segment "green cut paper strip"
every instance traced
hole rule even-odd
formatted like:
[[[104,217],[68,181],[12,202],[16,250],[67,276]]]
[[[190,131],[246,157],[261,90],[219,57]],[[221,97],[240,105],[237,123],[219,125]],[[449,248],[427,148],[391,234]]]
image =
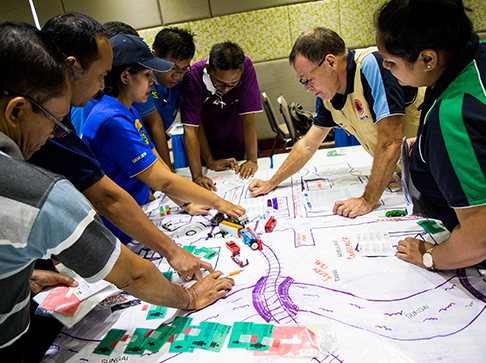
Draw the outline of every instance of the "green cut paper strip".
[[[146,349],[141,347],[146,337],[147,332],[151,331],[151,329],[139,328],[137,328],[131,338],[124,352],[124,354],[129,354],[142,355],[145,350]]]
[[[210,344],[209,345],[208,350],[214,352],[219,352],[224,344],[227,337],[231,329],[231,326],[219,324]]]
[[[228,344],[228,348],[241,348],[248,349],[250,341],[247,337],[251,336],[251,332],[253,324],[252,322],[235,322],[233,326],[232,332]]]
[[[444,228],[434,220],[424,220],[426,221],[421,221],[417,222],[424,230],[424,231],[428,233],[433,234],[445,231],[445,228]]]
[[[203,257],[204,258],[210,260],[219,254],[219,252],[213,250],[206,247],[202,247],[200,248],[194,252],[194,255]]]
[[[166,271],[168,272],[164,272],[162,273],[164,277],[165,277],[170,281],[171,281],[173,273],[172,271]]]
[[[253,336],[257,335],[257,341],[253,343],[250,343],[248,349],[253,350],[265,351],[269,348],[267,344],[264,344],[269,340],[264,338],[270,338],[272,334],[274,325],[270,324],[254,324],[252,328],[251,333]]]
[[[218,323],[210,322],[202,322],[199,326],[199,332],[196,336],[191,335],[189,340],[190,346],[194,348],[198,348],[207,350],[217,329],[219,325]]]
[[[175,328],[169,325],[161,324],[158,328],[151,333],[150,336],[146,337],[141,346],[141,347],[150,351],[156,354],[161,348],[173,334],[175,330]]]
[[[111,329],[95,349],[93,352],[95,354],[105,355],[109,356],[112,352],[116,345],[123,337],[127,330]]]
[[[188,245],[187,246],[183,246],[183,249],[189,252],[189,253],[193,253],[193,252],[196,248],[196,246]]]

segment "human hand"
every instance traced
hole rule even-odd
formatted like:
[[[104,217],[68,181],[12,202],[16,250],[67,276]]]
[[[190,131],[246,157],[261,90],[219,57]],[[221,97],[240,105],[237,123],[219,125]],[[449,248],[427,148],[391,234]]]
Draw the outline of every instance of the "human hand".
[[[333,209],[333,214],[341,215],[342,216],[352,218],[369,213],[373,208],[375,206],[366,201],[362,196],[358,198],[350,198],[343,201],[339,201],[335,202]]]
[[[195,183],[206,189],[210,190],[217,191],[217,189],[214,184],[212,180],[210,178],[202,176],[200,176],[193,179],[194,184]]]
[[[423,268],[426,268],[423,262],[423,255],[426,251],[434,246],[433,244],[414,238],[408,237],[403,240],[400,240],[398,243],[396,256],[400,259],[405,261],[416,265]]]
[[[34,269],[30,281],[30,286],[32,294],[36,294],[40,292],[45,288],[49,286],[54,286],[58,284],[64,284],[70,287],[74,287],[78,286],[78,282],[72,278],[54,271],[46,270],[40,270]]]
[[[215,271],[210,274],[190,287],[188,290],[191,295],[191,303],[188,309],[197,310],[204,308],[215,301],[225,296],[228,290],[231,290],[235,283],[233,279],[229,278],[218,278],[224,274],[220,271]]]
[[[242,207],[238,205],[233,204],[221,198],[218,198],[218,200],[213,207],[219,211],[220,212],[225,214],[230,217],[237,218],[246,214],[246,210]]]
[[[213,207],[207,205],[203,205],[194,203],[190,203],[185,209],[185,211],[189,214],[193,216],[200,215],[208,215],[210,214],[209,210]]]
[[[186,281],[190,281],[194,279],[198,280],[202,280],[202,274],[201,269],[204,269],[210,272],[214,271],[212,266],[210,263],[202,261],[198,258],[192,254],[182,248],[178,247],[176,254],[169,259],[168,257],[168,261],[171,267],[176,271],[177,271],[182,280]]]
[[[207,165],[209,169],[216,171],[231,170],[229,169],[235,170],[238,166],[237,160],[234,158],[228,158],[224,159],[220,159],[216,160],[213,159],[209,161]]]
[[[234,170],[237,174],[239,173],[241,179],[246,179],[250,177],[253,177],[255,173],[258,169],[258,165],[255,161],[248,160],[247,161],[243,163]]]
[[[270,192],[273,188],[273,186],[270,181],[263,181],[258,179],[254,179],[250,184],[247,189],[250,191],[250,197],[255,197],[257,196],[266,194]]]

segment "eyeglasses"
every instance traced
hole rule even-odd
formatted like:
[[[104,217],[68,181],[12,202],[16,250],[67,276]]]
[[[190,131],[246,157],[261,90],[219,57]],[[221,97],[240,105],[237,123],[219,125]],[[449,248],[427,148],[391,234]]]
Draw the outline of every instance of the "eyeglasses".
[[[240,83],[240,81],[239,81],[235,84],[220,83],[216,83],[213,79],[212,82],[215,88],[217,89],[224,90],[227,88],[230,90],[235,88],[239,87]]]
[[[16,95],[22,97],[23,97],[33,104],[33,105],[41,110],[46,118],[55,123],[55,126],[52,133],[56,138],[63,138],[68,134],[72,132],[68,127],[63,124],[61,120],[58,119],[42,106],[31,98],[27,96],[14,92],[9,91],[4,89],[4,95],[8,96],[12,96]]]
[[[183,69],[173,67],[172,69],[167,72],[171,74],[171,76],[175,75],[179,75],[184,76],[189,73],[190,73],[191,69],[191,68],[189,65],[187,68]]]
[[[324,58],[314,69],[309,75],[308,75],[306,80],[299,79],[299,81],[302,85],[311,87],[312,86],[308,83],[312,81],[312,79],[316,73],[323,63],[326,58]]]

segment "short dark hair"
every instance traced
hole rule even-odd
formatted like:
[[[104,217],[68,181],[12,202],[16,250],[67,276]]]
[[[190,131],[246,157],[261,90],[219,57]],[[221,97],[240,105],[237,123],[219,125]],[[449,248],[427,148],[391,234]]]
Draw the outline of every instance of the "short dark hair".
[[[169,56],[177,60],[185,60],[194,57],[195,51],[194,34],[188,30],[182,28],[172,27],[168,27],[159,31],[154,40],[152,47],[159,58],[166,58]]]
[[[139,35],[136,29],[135,29],[130,25],[126,23],[118,21],[111,21],[103,24],[104,29],[105,28],[108,38],[110,38],[118,34],[127,34],[131,35],[140,36]]]
[[[60,96],[66,92],[69,67],[66,60],[51,41],[34,27],[26,23],[6,21],[0,24],[0,89],[2,98],[4,90],[30,97],[42,104],[49,100]]]
[[[319,63],[329,54],[333,54],[334,56],[341,57],[346,54],[346,48],[344,40],[335,32],[330,29],[322,27],[318,27],[302,33],[297,39],[293,47],[289,56],[289,60],[290,64],[294,64],[296,56],[300,54],[315,64]]]
[[[462,52],[467,46],[473,35],[473,28],[472,23],[466,14],[466,9],[461,0],[392,0],[384,4],[375,14],[374,20],[379,41],[390,55],[401,58],[409,63],[414,63],[423,49],[431,49],[437,51],[441,50],[449,53],[454,56]]]
[[[127,65],[123,65],[115,67],[110,70],[105,77],[105,87],[102,93],[113,97],[117,97],[119,93],[123,86],[120,79],[121,74],[126,70],[131,74],[135,74],[142,70],[147,68],[137,63]]]
[[[245,56],[243,51],[239,45],[235,43],[227,41],[227,42],[216,44],[212,47],[210,51],[209,62],[209,67],[211,71],[216,71],[217,69],[225,71],[231,70],[235,70],[239,69],[243,71],[245,64]]]
[[[108,37],[105,28],[98,22],[92,18],[86,15],[78,13],[68,13],[59,15],[51,19],[42,27],[41,32],[47,35],[59,48],[61,52],[68,56],[74,56],[84,69],[88,69],[93,62],[100,58],[97,41],[99,37]]]

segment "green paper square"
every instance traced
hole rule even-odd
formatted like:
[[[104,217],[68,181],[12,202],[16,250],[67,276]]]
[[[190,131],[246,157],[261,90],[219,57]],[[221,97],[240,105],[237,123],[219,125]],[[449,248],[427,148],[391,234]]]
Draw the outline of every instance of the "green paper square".
[[[196,348],[204,349],[208,349],[214,335],[219,325],[218,323],[210,322],[201,322],[198,328],[199,330],[197,335],[192,334],[188,335],[190,336],[189,342],[191,347]]]
[[[258,335],[257,341],[253,343],[250,343],[248,349],[251,350],[255,350],[264,351],[268,350],[268,341],[272,334],[274,325],[270,324],[254,324],[251,331],[252,336]]]
[[[193,253],[193,252],[196,248],[196,246],[188,245],[184,246],[183,245],[183,249],[189,252],[189,253]]]
[[[162,273],[164,277],[165,277],[170,281],[171,281],[173,273],[173,271],[167,271]]]
[[[148,310],[146,320],[151,320],[164,318],[166,314],[167,308],[168,307],[164,307],[155,305],[150,305],[150,309]]]

